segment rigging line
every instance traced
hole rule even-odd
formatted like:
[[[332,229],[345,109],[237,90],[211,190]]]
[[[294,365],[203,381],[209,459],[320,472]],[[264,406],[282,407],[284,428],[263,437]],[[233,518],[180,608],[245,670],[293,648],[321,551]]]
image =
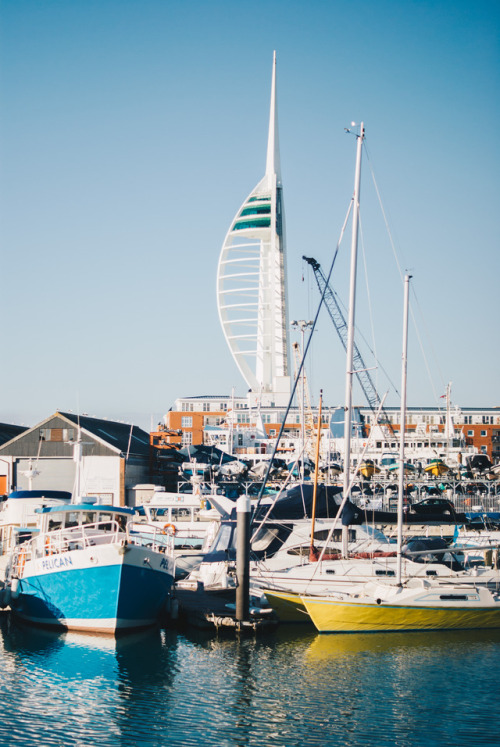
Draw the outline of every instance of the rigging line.
[[[404,281],[404,274],[399,261],[384,207],[382,201],[379,189],[374,174],[365,140],[364,145],[372,179],[375,189],[391,246],[399,273],[402,281]],[[410,306],[410,313],[424,361],[435,398],[437,398],[437,395],[421,338],[417,325],[415,315],[413,310]],[[412,284],[411,290],[416,301],[417,301],[416,293]],[[437,362],[438,369],[444,386],[444,378]],[[435,360],[437,360],[432,347],[432,343],[430,343]],[[430,341],[431,337],[426,330],[428,340]],[[424,319],[423,313],[420,318]]]
[[[384,374],[395,393],[399,396],[399,391],[396,385],[392,380],[388,372],[377,357],[375,351],[371,347],[369,342],[360,329],[355,325],[355,330],[357,335],[359,335],[367,347],[368,350],[374,358],[375,362],[380,369]],[[336,291],[330,287],[331,291],[335,296],[339,304],[345,312],[347,312],[347,308]]]
[[[366,140],[364,144],[367,158],[372,179],[379,203],[392,250],[402,282],[404,279],[404,273],[401,266],[394,243],[384,207],[382,201],[379,189],[371,163],[368,150],[366,146]]]
[[[41,450],[42,439],[43,438],[39,437],[39,442],[38,446],[37,455],[35,463],[35,471],[37,468],[40,456]]]
[[[368,272],[366,258],[363,229],[360,210],[358,213],[359,219],[359,229],[360,236],[364,270],[365,278],[365,282],[367,295],[370,320],[371,332],[374,350],[373,353],[375,360],[377,360],[376,346],[375,341],[375,335],[373,315],[373,310],[369,285],[368,280]]]
[[[314,333],[321,308],[330,279],[339,251],[354,201],[354,194],[350,201],[349,206],[336,247],[325,286],[311,327],[294,382],[289,400],[280,428],[259,494],[257,500],[255,510],[259,508],[269,475],[286,422],[302,371],[308,350]]]
[[[410,304],[410,312],[420,349],[428,375],[430,383],[435,399],[439,400],[435,386],[427,356],[426,355],[423,343],[417,324],[414,312]],[[420,306],[419,301],[414,288],[414,284],[412,284],[411,289],[415,303],[419,311],[421,319],[425,329],[426,333],[439,373],[443,383],[444,379],[438,361],[433,348],[430,336],[425,324],[425,319]]]
[[[282,483],[278,492],[275,496],[267,512],[252,536],[250,540],[252,543],[257,533],[267,520],[278,499],[280,498],[286,487],[288,482],[291,481],[294,471],[298,467],[299,461],[303,456],[305,448],[305,444],[303,444],[301,449],[293,462],[288,474],[283,484]],[[302,493],[302,499],[305,512],[304,498]]]

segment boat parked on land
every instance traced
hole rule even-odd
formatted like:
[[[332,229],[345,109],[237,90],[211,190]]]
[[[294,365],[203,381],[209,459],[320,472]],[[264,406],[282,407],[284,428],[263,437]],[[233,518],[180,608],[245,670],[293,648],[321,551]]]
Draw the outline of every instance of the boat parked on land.
[[[442,459],[433,459],[424,467],[424,471],[429,474],[435,477],[439,477],[449,471],[449,468]]]
[[[364,477],[368,479],[374,475],[380,473],[381,469],[377,466],[373,460],[368,459],[363,461],[358,467],[359,473]]]

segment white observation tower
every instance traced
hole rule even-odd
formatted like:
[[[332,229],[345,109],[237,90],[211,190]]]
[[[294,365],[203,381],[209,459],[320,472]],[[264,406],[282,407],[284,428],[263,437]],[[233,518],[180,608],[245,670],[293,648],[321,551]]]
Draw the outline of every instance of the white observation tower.
[[[219,316],[225,337],[238,368],[253,394],[263,404],[287,404],[290,394],[289,355],[286,273],[285,228],[279,150],[276,99],[276,52],[273,61],[269,131],[265,175],[245,200],[231,223],[221,250],[217,276],[217,299]]]

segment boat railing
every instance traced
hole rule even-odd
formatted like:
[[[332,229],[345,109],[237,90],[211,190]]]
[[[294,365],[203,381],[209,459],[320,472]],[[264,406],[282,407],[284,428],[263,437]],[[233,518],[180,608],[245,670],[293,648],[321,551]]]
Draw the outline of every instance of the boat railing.
[[[131,523],[127,528],[127,542],[133,544],[150,548],[157,552],[161,552],[167,554],[173,554],[174,548],[174,534],[169,533],[165,526],[141,521]]]
[[[10,578],[22,578],[26,561],[31,559],[32,554],[32,550],[31,548],[32,542],[25,542],[15,548],[12,559],[12,562],[10,570]]]
[[[77,525],[70,527],[64,527],[44,533],[31,543],[35,549],[36,558],[64,553],[74,550],[81,549],[102,544],[115,544],[127,536],[124,528],[117,520],[105,520],[89,524]]]
[[[13,554],[11,569],[12,578],[22,578],[26,562],[33,559],[42,559],[76,550],[80,550],[99,545],[118,544],[132,544],[147,547],[159,552],[173,554],[173,537],[154,526],[146,524],[142,525],[142,531],[137,533],[115,520],[107,520],[88,524],[62,528],[43,533],[36,537],[17,546]]]

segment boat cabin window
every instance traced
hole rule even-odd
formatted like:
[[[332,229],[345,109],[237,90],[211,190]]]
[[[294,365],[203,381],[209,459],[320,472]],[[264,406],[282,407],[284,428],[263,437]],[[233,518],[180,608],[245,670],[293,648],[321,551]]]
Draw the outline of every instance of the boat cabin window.
[[[154,521],[165,520],[169,520],[169,507],[163,508],[151,508],[150,510],[151,520]]]
[[[229,524],[222,524],[211,548],[210,549],[211,553],[222,551],[229,549],[231,540],[232,526]]]
[[[61,520],[58,520],[50,519],[48,525],[48,531],[52,531],[60,529],[62,527],[62,523]]]
[[[277,528],[267,529],[264,527],[259,529],[255,538],[251,543],[251,549],[256,552],[266,550],[272,542],[278,535],[279,532]]]
[[[71,527],[78,526],[80,514],[77,512],[68,512],[65,516],[65,521],[64,523],[67,528]]]
[[[302,545],[304,546],[293,547],[287,550],[287,554],[290,555],[295,556],[308,557],[310,552],[310,545]]]
[[[338,542],[342,541],[342,529],[340,528],[334,530],[332,538],[333,541]],[[348,542],[352,542],[356,540],[356,530],[350,529],[348,531]],[[316,532],[315,535],[316,537]]]
[[[97,516],[97,522],[100,524],[99,529],[109,531],[113,528],[112,521],[116,520],[116,516],[108,513],[98,513]]]
[[[172,521],[176,522],[191,521],[191,509],[184,507],[182,508],[172,508]]]

